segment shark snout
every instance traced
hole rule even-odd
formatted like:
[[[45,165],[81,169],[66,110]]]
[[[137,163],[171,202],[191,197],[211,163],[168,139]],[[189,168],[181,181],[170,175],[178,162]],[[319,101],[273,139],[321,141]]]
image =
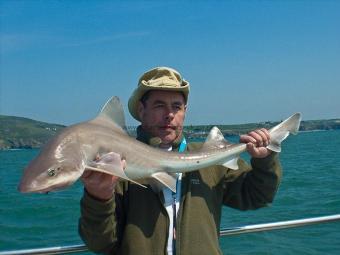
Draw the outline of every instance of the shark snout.
[[[25,185],[21,183],[20,183],[17,188],[18,191],[22,193],[26,193],[30,191],[30,190],[27,185]]]
[[[27,182],[21,181],[18,186],[17,188],[19,192],[24,193],[26,193],[34,191],[36,186],[34,182],[34,181],[29,183]]]
[[[20,183],[17,188],[19,192],[24,193],[48,193],[50,191],[51,187],[45,187],[45,188],[41,186],[37,183],[33,181],[33,182],[28,184],[24,183]]]

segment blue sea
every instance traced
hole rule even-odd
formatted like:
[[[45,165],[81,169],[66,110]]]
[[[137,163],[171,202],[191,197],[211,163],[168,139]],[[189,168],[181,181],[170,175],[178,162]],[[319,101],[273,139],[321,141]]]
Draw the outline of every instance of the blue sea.
[[[261,223],[298,219],[336,214],[340,214],[340,130],[335,131],[302,132],[295,136],[291,136],[283,143],[283,150],[280,156],[282,165],[284,170],[283,179],[274,202],[268,207],[253,211],[239,211],[228,208],[223,208],[222,228],[226,228]],[[82,243],[77,231],[78,218],[80,214],[79,201],[82,195],[82,186],[79,182],[65,190],[46,195],[42,194],[20,194],[16,188],[25,165],[37,154],[39,150],[11,150],[7,151],[0,151],[0,252],[6,250],[36,248],[80,244]],[[340,221],[297,228],[257,233],[242,234],[237,236],[221,237],[220,244],[224,254],[340,254]],[[91,254],[89,251],[81,254]]]

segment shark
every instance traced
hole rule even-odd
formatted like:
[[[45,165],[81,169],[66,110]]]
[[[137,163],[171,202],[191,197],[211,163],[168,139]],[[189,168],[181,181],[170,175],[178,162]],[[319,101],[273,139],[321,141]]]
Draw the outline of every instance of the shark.
[[[236,170],[238,169],[237,161],[241,153],[246,152],[246,144],[240,143],[233,144],[227,141],[220,130],[216,127],[212,128],[200,150],[192,152],[169,152],[143,143],[128,134],[122,105],[118,97],[112,97],[105,104],[98,115],[93,119],[75,124],[67,127],[48,141],[33,160],[24,169],[22,177],[18,186],[18,190],[23,193],[44,193],[65,188],[71,185],[79,179],[86,170],[97,171],[119,177],[145,187],[139,180],[152,179],[176,192],[176,173],[183,173],[198,170],[213,165],[221,165]],[[267,148],[275,152],[281,152],[281,142],[287,138],[289,134],[298,134],[301,117],[301,113],[296,113],[269,130],[271,138]],[[121,160],[126,160],[126,166],[123,170]]]

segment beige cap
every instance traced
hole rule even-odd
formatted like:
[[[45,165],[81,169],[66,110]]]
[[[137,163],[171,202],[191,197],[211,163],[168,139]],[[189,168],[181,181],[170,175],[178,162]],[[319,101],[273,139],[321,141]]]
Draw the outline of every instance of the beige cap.
[[[131,114],[136,120],[140,121],[137,110],[139,102],[143,96],[147,91],[154,90],[158,90],[175,91],[182,92],[185,98],[186,103],[187,102],[189,91],[189,82],[185,81],[177,71],[171,68],[167,67],[157,67],[150,70],[143,74],[139,80],[137,88],[135,89],[128,102],[128,108]]]

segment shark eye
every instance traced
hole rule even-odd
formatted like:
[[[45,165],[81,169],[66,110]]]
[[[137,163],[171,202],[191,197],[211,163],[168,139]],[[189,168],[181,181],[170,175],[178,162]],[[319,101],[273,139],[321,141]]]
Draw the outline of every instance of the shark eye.
[[[56,175],[56,170],[52,168],[47,171],[48,176],[52,177]]]
[[[61,167],[56,167],[58,168],[50,168],[47,172],[48,176],[53,177],[57,175],[57,171],[58,173],[61,169]]]

